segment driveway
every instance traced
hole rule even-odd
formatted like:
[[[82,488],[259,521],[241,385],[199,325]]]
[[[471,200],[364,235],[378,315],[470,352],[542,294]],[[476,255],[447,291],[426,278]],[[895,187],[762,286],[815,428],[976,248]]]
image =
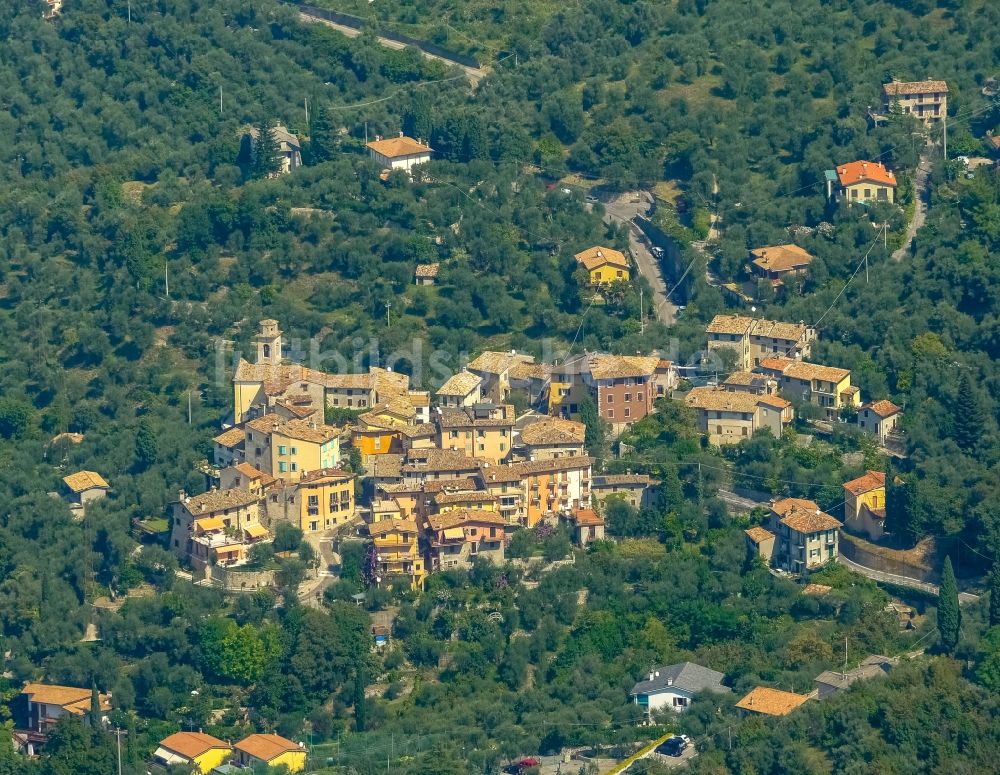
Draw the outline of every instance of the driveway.
[[[652,206],[652,195],[645,191],[623,193],[611,202],[605,203],[606,221],[625,225],[629,232],[630,251],[640,272],[648,281],[653,291],[653,300],[656,318],[666,325],[672,325],[675,321],[678,307],[668,300],[668,290],[663,275],[660,262],[649,250],[638,227],[633,223],[633,219],[637,214],[646,215]]]
[[[692,743],[679,757],[670,756],[653,752],[647,757],[668,768],[678,768],[686,766],[691,759],[697,756],[697,750]]]
[[[308,534],[303,537],[313,548],[319,560],[318,576],[314,579],[308,579],[299,586],[298,598],[305,604],[320,607],[323,593],[328,586],[339,578],[339,573],[341,558],[332,548],[332,535]]]
[[[914,216],[908,226],[903,243],[892,255],[893,260],[898,262],[908,254],[913,240],[917,232],[924,225],[927,209],[927,185],[930,166],[929,157],[925,154],[920,157],[914,178],[914,194],[916,205]]]

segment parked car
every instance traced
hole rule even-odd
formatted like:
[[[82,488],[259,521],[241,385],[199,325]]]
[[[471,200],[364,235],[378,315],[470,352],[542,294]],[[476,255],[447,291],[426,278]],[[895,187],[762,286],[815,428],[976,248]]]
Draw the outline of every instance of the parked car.
[[[656,748],[656,752],[669,756],[678,757],[682,755],[685,750],[690,746],[690,739],[685,735],[674,735]]]
[[[526,757],[513,763],[504,770],[511,775],[519,775],[529,769],[539,766],[540,760],[534,757]]]

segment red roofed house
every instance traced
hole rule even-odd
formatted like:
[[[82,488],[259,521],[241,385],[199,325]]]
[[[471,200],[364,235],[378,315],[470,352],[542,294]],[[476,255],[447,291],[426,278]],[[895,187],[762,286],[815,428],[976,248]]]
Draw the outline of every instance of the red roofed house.
[[[826,170],[827,189],[828,197],[845,201],[849,204],[879,202],[894,203],[894,194],[897,183],[894,174],[881,163],[860,160],[838,166],[835,170]]]
[[[591,542],[605,539],[605,520],[593,509],[587,508],[576,510],[570,514],[569,519],[573,533],[574,540],[577,545],[584,548]]]
[[[398,137],[385,139],[379,137],[374,141],[367,144],[371,158],[385,169],[394,170],[400,169],[409,172],[414,166],[428,162],[431,158],[432,149],[421,142],[405,136],[400,132]]]
[[[902,408],[885,399],[864,404],[858,412],[858,424],[861,429],[877,436],[881,444],[885,445],[886,437],[896,429],[902,417]]]

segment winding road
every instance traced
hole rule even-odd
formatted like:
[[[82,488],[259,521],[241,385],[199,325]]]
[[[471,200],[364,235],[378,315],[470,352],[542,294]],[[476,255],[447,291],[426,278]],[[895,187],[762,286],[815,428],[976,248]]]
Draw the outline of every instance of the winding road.
[[[651,253],[644,240],[640,229],[632,222],[636,215],[646,215],[652,206],[652,195],[645,191],[624,193],[612,201],[605,203],[605,222],[611,221],[623,225],[628,229],[631,253],[641,274],[647,279],[653,291],[653,302],[657,320],[668,326],[675,322],[678,307],[668,299],[668,289],[662,272],[660,260]]]
[[[468,66],[442,56],[430,53],[419,48],[417,49],[425,58],[441,61],[448,65],[461,68],[465,73],[472,86],[475,87],[488,73],[488,69],[484,67],[476,68]],[[357,37],[361,35],[362,31],[346,25],[336,23],[314,13],[307,9],[299,8],[299,17],[301,21],[308,23],[320,23],[332,28],[349,37]],[[407,48],[406,44],[379,35],[377,39],[380,44],[388,48],[399,50]]]

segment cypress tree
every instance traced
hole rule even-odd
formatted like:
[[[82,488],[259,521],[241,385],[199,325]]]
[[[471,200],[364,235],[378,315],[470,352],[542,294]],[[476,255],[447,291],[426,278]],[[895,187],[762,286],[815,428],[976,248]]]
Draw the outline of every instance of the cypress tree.
[[[256,137],[253,143],[253,147],[251,163],[251,175],[256,178],[265,178],[280,169],[279,148],[274,128],[270,122],[265,121],[256,126]]]
[[[99,693],[96,685],[92,685],[92,689],[90,715],[90,721],[93,729],[100,729],[102,724],[102,716]]]
[[[968,374],[963,372],[960,380],[957,398],[953,408],[954,412],[954,438],[959,447],[966,452],[973,452],[978,448],[986,419],[986,414],[984,408]]]
[[[937,616],[942,648],[946,653],[953,653],[958,643],[960,633],[961,619],[957,585],[950,557],[946,556],[943,567],[939,591]]]
[[[990,584],[989,591],[990,595],[989,608],[989,624],[991,627],[1000,625],[1000,560],[993,565],[990,577]]]
[[[367,713],[365,690],[366,686],[364,668],[359,665],[355,672],[354,698],[354,710],[356,731],[361,732],[366,731]]]
[[[338,131],[334,115],[329,106],[323,105],[314,111],[310,135],[310,148],[313,160],[318,163],[330,160],[335,156],[337,144]]]

